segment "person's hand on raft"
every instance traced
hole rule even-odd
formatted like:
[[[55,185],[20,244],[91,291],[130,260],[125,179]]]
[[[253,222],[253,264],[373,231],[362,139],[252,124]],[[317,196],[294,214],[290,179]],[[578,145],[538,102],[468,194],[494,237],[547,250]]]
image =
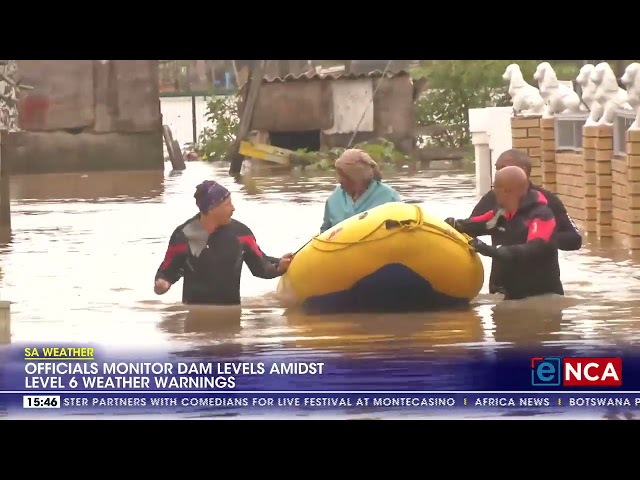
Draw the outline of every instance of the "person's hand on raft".
[[[495,248],[483,242],[477,238],[473,238],[467,243],[472,247],[480,254],[490,257],[494,255]]]
[[[511,251],[507,248],[500,248],[489,245],[483,242],[477,238],[473,238],[468,242],[479,254],[496,259],[503,261],[510,261],[512,257]]]
[[[443,221],[458,231],[464,234],[464,230],[462,225],[460,221],[452,217],[448,217]]]
[[[154,290],[155,294],[159,295],[163,295],[164,294],[170,289],[171,285],[169,282],[161,278],[160,278],[155,281],[154,288]]]
[[[283,274],[287,271],[292,260],[294,256],[294,254],[290,253],[286,253],[288,254],[283,255],[280,260],[277,266],[277,271],[279,274]]]

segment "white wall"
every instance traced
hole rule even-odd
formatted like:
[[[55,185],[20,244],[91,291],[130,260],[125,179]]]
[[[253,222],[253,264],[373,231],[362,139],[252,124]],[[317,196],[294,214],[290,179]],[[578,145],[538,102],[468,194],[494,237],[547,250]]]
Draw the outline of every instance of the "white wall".
[[[334,118],[334,126],[323,132],[327,134],[352,133],[356,131],[363,132],[372,132],[374,129],[374,109],[372,104],[373,94],[373,83],[372,79],[355,80],[345,81],[338,80],[332,83]]]
[[[512,148],[511,123],[513,112],[512,107],[491,107],[480,109],[469,109],[469,126],[475,151],[476,189],[476,193],[479,198],[492,188],[495,163],[501,153]]]

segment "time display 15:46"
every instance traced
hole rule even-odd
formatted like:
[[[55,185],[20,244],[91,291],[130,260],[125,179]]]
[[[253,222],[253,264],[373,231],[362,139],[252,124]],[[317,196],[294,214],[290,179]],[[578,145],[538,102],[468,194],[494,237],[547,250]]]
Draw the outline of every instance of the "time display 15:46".
[[[60,408],[60,396],[47,396],[41,395],[39,396],[23,396],[23,408]]]

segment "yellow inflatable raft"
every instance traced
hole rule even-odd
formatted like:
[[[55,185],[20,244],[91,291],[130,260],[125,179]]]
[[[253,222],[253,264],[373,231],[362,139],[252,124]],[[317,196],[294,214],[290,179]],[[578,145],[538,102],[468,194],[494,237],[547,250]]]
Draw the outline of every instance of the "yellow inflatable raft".
[[[280,278],[278,293],[288,304],[300,306],[308,313],[336,313],[341,312],[434,310],[468,303],[478,295],[484,280],[483,266],[477,254],[468,244],[468,237],[458,232],[440,219],[426,214],[419,206],[397,202],[383,205],[348,219],[315,237],[297,253],[286,274]]]

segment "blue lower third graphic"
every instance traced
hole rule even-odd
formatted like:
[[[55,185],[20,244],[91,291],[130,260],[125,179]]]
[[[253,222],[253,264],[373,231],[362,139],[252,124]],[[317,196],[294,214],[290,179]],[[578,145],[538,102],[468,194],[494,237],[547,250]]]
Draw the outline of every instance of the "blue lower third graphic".
[[[502,412],[500,415],[548,414],[566,411],[626,411],[630,416],[640,409],[640,392],[576,392],[536,391],[508,392],[390,392],[386,391],[338,392],[315,391],[297,392],[221,392],[217,393],[199,392],[77,392],[71,393],[45,392],[26,394],[0,391],[6,410],[5,415],[23,417],[90,415],[165,415],[193,417],[289,415],[300,416],[315,414],[346,416],[350,415],[403,413],[427,416],[439,415],[461,417],[470,412]]]
[[[531,360],[531,382],[532,386],[541,386],[546,387],[559,386],[561,383],[561,371],[562,361],[560,357],[533,357]]]

